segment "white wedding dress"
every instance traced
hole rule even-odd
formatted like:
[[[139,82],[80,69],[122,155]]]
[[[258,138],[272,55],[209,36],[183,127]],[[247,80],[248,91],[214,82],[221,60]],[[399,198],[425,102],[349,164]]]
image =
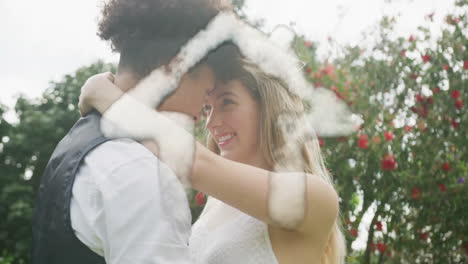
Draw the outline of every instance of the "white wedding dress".
[[[210,198],[207,204],[206,210],[193,226],[189,246],[191,254],[192,263],[199,264],[279,264],[272,249],[267,226],[266,224],[220,201]]]

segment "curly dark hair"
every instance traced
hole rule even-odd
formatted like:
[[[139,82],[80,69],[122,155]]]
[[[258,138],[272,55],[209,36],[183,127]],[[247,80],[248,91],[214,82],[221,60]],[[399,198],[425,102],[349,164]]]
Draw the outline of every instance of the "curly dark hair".
[[[142,78],[147,75],[154,69],[169,62],[186,42],[202,29],[221,11],[233,10],[229,0],[109,0],[102,9],[102,18],[99,23],[98,35],[101,39],[110,41],[112,50],[120,53],[119,69],[130,71],[138,78]]]

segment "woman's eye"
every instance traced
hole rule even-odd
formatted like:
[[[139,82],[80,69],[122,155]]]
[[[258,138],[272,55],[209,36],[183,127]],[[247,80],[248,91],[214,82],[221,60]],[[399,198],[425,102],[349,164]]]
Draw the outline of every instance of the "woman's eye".
[[[222,103],[224,104],[222,105],[228,105],[234,103],[232,100],[228,99],[223,99]]]

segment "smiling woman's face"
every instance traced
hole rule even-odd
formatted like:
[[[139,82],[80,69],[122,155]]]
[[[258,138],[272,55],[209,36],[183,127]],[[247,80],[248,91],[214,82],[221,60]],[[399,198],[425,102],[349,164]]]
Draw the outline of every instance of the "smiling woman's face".
[[[204,108],[205,114],[207,118],[207,127],[211,136],[216,143],[220,151],[220,155],[228,159],[261,167],[262,159],[259,148],[259,135],[260,117],[258,104],[252,97],[245,86],[239,80],[234,80],[224,84],[219,84],[214,91],[210,93],[206,100]]]

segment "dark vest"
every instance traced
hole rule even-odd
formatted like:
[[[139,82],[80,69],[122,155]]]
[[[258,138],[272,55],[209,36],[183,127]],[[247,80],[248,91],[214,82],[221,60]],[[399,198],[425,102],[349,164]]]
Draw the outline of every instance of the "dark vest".
[[[76,237],[71,227],[70,210],[73,183],[79,166],[87,153],[99,145],[109,140],[103,136],[100,130],[100,115],[94,112],[78,120],[66,136],[59,142],[50,159],[42,176],[35,207],[33,225],[32,264],[104,264],[106,260],[91,250]]]

